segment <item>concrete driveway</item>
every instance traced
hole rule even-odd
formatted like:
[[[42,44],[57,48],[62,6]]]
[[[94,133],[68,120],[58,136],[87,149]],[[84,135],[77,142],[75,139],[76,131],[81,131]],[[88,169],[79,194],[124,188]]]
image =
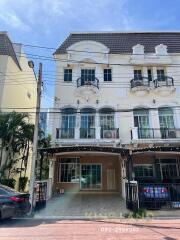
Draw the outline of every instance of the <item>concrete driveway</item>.
[[[94,218],[100,217],[101,218],[119,218],[128,211],[125,205],[125,201],[121,198],[119,193],[65,193],[51,199],[47,202],[46,208],[39,211],[35,213],[35,218],[47,218],[52,217],[56,218],[60,217],[65,218]]]

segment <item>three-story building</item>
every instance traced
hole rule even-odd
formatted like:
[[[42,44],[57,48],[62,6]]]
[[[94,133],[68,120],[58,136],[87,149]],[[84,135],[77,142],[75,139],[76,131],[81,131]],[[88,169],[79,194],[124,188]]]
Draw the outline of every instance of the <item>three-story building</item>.
[[[129,150],[132,161],[131,172],[131,178],[134,177],[139,181],[146,179],[163,181],[167,181],[171,178],[178,179],[180,166],[179,153],[170,151],[170,147],[179,147],[180,135],[180,60],[180,32],[135,32],[127,33],[123,32],[105,33],[96,32],[94,33],[71,33],[55,52],[54,57],[56,61],[56,74],[53,133],[51,150],[54,154],[54,160],[51,165],[50,171],[55,187],[63,191],[89,191],[120,192],[123,197],[125,196],[125,183],[127,176],[127,159]],[[161,151],[165,146],[169,150]]]

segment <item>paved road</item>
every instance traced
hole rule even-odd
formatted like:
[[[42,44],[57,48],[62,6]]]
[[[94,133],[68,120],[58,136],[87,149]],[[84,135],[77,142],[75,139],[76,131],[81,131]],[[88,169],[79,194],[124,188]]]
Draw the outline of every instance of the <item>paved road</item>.
[[[4,221],[0,223],[0,240],[122,240],[120,239],[127,240],[176,240],[180,239],[180,220],[153,220],[146,221],[142,220],[136,221],[131,220],[127,221],[123,220],[83,220],[85,221],[79,220],[48,220],[31,219],[27,220],[14,220]]]

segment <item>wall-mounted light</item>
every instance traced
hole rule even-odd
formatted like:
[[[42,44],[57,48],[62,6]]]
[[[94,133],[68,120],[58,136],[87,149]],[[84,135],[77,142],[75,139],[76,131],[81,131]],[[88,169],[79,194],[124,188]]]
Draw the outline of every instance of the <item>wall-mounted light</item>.
[[[77,101],[78,106],[80,103],[79,98]]]
[[[154,98],[153,101],[154,105],[156,102],[156,100]]]
[[[99,100],[97,98],[96,103],[97,104],[99,104]]]

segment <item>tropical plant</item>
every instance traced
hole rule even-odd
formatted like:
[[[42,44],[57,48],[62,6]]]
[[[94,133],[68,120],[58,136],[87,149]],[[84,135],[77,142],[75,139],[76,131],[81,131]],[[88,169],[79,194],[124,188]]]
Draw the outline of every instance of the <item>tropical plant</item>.
[[[22,113],[12,112],[10,113],[0,113],[0,139],[1,143],[0,154],[0,179],[5,178],[9,179],[14,174],[20,173],[20,177],[22,177],[22,171],[24,171],[24,176],[26,175],[27,165],[29,156],[30,148],[32,143],[33,137],[34,125],[29,123],[29,113]],[[20,168],[17,167],[19,164],[20,161]]]
[[[49,158],[41,153],[40,151],[38,154],[38,157],[36,165],[36,175],[38,180],[43,180],[48,178],[49,176]],[[41,148],[46,148],[50,147],[51,137],[49,134],[46,138],[42,130],[39,134],[40,138],[38,142],[38,147]]]

